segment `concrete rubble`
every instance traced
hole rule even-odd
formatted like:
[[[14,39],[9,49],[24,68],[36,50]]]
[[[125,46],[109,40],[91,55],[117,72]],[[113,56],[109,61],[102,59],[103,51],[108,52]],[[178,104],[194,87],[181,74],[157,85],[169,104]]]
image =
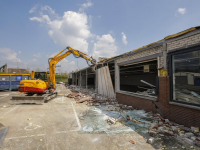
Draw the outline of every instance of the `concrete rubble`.
[[[103,95],[99,95],[93,90],[88,90],[79,88],[75,86],[68,86],[69,89],[71,89],[72,93],[67,95],[66,96],[70,98],[74,98],[74,100],[78,103],[83,103],[89,106],[94,106],[108,111],[112,111],[119,112],[119,115],[114,116],[106,118],[105,120],[110,126],[115,125],[118,123],[121,123],[127,125],[127,123],[131,123],[132,122],[138,124],[144,124],[148,129],[148,133],[150,137],[147,141],[148,143],[153,144],[156,140],[158,138],[164,137],[168,137],[168,138],[172,137],[176,139],[181,143],[186,146],[194,147],[199,148],[200,146],[200,135],[199,128],[197,127],[193,127],[189,128],[170,121],[170,120],[164,118],[159,114],[154,114],[151,112],[146,112],[143,110],[138,110],[138,109],[131,106],[120,104],[114,99],[102,96]],[[134,117],[138,114],[137,113],[139,114],[140,118]],[[146,120],[144,119],[146,116]]]

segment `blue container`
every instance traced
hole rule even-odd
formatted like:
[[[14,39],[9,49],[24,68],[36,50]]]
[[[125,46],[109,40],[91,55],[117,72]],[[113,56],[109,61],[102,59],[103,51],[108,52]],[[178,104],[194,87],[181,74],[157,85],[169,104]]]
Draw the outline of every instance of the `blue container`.
[[[0,81],[10,81],[10,76],[6,75],[0,75]]]
[[[18,90],[19,85],[20,83],[20,81],[11,81],[11,90]]]
[[[196,77],[194,80],[194,85],[196,86],[200,86],[200,78]]]
[[[22,76],[16,76],[16,80],[19,81],[23,80],[22,79]]]
[[[8,81],[0,81],[0,90],[9,90],[10,88],[10,82]]]
[[[1,77],[0,75],[0,90],[9,90],[10,88],[10,80],[9,82],[10,78],[10,77],[6,75],[2,75]]]
[[[31,78],[28,76],[22,76],[22,80],[29,80]]]
[[[23,74],[25,75],[21,74],[16,75],[14,74],[0,74],[0,90],[18,90],[19,85],[21,80],[29,80],[30,78],[31,77],[27,74]]]

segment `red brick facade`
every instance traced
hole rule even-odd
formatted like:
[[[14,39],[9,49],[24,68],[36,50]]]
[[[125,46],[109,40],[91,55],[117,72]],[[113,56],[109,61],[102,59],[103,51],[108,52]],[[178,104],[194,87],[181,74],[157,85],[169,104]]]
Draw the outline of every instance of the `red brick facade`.
[[[179,124],[182,124],[186,126],[193,126],[200,127],[200,110],[196,110],[191,108],[188,108],[180,106],[169,104],[170,100],[170,82],[169,77],[159,77],[159,92],[158,99],[156,103],[164,117],[169,119],[171,121],[175,122]],[[151,111],[155,113],[157,112],[154,105],[151,100],[140,98],[119,93],[116,93],[116,95],[117,101],[123,104],[129,105],[134,107],[135,108],[142,109],[147,111]]]

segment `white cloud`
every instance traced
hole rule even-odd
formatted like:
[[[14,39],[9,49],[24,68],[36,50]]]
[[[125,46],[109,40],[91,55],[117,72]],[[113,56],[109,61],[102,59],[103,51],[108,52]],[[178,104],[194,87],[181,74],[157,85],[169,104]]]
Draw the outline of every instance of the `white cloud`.
[[[28,18],[32,21],[37,21],[41,23],[44,22],[42,23],[46,22],[48,25],[50,23],[50,19],[48,15],[41,15],[41,17],[36,17]]]
[[[45,6],[45,7],[41,9],[40,16],[30,18],[31,21],[36,21],[42,23],[44,23],[49,29],[48,33],[49,35],[54,41],[56,43],[63,47],[63,48],[69,46],[71,47],[87,53],[88,51],[88,44],[87,39],[92,35],[90,32],[88,22],[88,16],[84,13],[70,11],[64,12],[64,15],[60,18],[55,15],[53,19],[48,16],[47,14],[43,15],[44,11],[48,10],[54,14],[56,13],[48,6]],[[84,7],[88,6],[90,5],[84,5]]]
[[[185,14],[186,12],[186,8],[178,8],[177,12],[181,14]]]
[[[29,12],[30,13],[34,13],[35,11],[38,7],[38,5],[36,5],[30,9]]]
[[[58,62],[56,66],[60,66],[62,67],[57,67],[56,70],[59,71],[59,70],[63,72],[70,72],[76,68],[75,63],[74,61],[70,61],[65,58],[63,59],[59,62]],[[46,55],[47,58],[49,58],[53,57],[60,52],[57,52],[59,51],[55,52],[49,55]]]
[[[34,21],[43,22],[43,18],[35,17],[31,17],[33,18],[28,18],[32,21]]]
[[[75,65],[75,63],[76,62],[72,61],[71,60],[70,65]]]
[[[46,5],[40,9],[43,11],[44,11],[44,10],[49,12],[51,14],[55,14],[55,10],[54,10],[50,7]]]
[[[41,54],[39,53],[35,54],[33,54],[33,56],[38,58],[41,57]]]
[[[94,58],[103,57],[110,57],[115,56],[118,48],[116,45],[115,40],[112,36],[113,32],[111,29],[110,34],[105,34],[101,36],[96,35],[90,32],[90,29],[91,25],[90,25],[92,17],[87,15],[84,11],[75,12],[73,11],[66,11],[62,17],[57,16],[55,12],[56,11],[50,11],[52,15],[50,15],[45,11],[50,10],[54,10],[49,7],[46,6],[46,8],[41,8],[41,11],[39,12],[39,16],[35,16],[30,18],[31,21],[36,21],[43,24],[44,26],[48,28],[48,33],[50,37],[54,40],[54,42],[64,48],[68,46],[77,49],[86,53],[88,53],[88,48],[89,44],[88,44],[87,40],[89,40],[94,44],[93,51],[94,52],[90,52]],[[74,61],[68,61],[66,58],[59,63],[62,66],[63,70],[71,70],[69,71],[76,69]],[[81,5],[81,8],[85,8],[83,10],[93,5],[92,4],[89,0],[88,2]],[[56,55],[58,53],[55,53],[51,55],[46,55],[48,58]],[[93,39],[96,38],[95,40]]]
[[[128,41],[127,43],[126,34],[125,36],[124,32],[120,33],[122,34],[122,41],[124,45],[127,45]]]
[[[1,61],[12,62],[21,62],[21,60],[17,57],[17,53],[15,51],[8,48],[0,48],[0,59]]]
[[[39,61],[38,60],[34,58],[32,61],[35,62]]]
[[[105,34],[103,35],[100,37],[101,36],[97,36],[97,40],[99,40],[95,43],[94,44],[93,52],[92,56],[97,59],[99,57],[112,57],[116,55],[117,50],[117,46],[115,44],[115,39],[109,34]]]
[[[75,62],[74,61],[70,61],[65,58],[64,59],[57,63],[56,66],[60,66],[61,67],[56,67],[56,72],[60,72],[60,71],[64,73],[65,72],[70,72],[76,68],[75,66]]]
[[[83,12],[86,8],[90,7],[94,4],[90,1],[86,2],[88,3],[81,4],[81,7],[79,8],[79,12]]]
[[[16,67],[27,69],[25,68],[30,68],[30,70],[34,70],[38,68],[41,70],[46,71],[46,68],[48,68],[44,66],[47,64],[42,64],[36,59],[35,58],[27,61],[22,60],[18,58],[17,53],[19,53],[15,51],[10,49],[11,48],[0,48],[0,63],[3,64],[7,63],[9,69],[10,68],[18,68]],[[21,52],[20,50],[19,52]]]
[[[21,54],[21,51],[17,52],[20,54]]]

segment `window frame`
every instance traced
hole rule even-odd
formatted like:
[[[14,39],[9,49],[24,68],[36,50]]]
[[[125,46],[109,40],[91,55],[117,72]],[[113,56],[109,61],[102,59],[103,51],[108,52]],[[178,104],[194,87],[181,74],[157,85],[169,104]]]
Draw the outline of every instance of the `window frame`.
[[[194,46],[196,47],[188,48],[184,48],[177,51],[169,52],[167,58],[168,56],[168,70],[170,81],[170,102],[174,102],[182,104],[184,104],[192,106],[196,106],[200,107],[200,104],[198,104],[186,102],[175,100],[173,98],[173,89],[174,91],[173,86],[173,61],[172,63],[173,59],[173,56],[176,55],[180,54],[187,53],[194,51],[196,51],[200,50],[200,46]]]
[[[36,73],[43,73],[46,74],[46,80],[43,80],[44,82],[47,82],[48,81],[48,76],[46,72],[35,72],[34,79],[36,74]],[[42,79],[41,80],[42,80]]]
[[[158,54],[154,55],[152,55],[148,56],[148,58],[150,57],[151,59],[146,59],[146,57],[138,58],[142,60],[142,61],[131,60],[131,61],[122,62],[117,64],[119,70],[118,71],[118,79],[119,83],[118,83],[119,85],[117,86],[119,86],[117,91],[116,92],[116,93],[120,93],[123,94],[137,97],[150,100],[155,101],[157,100],[158,96],[147,95],[136,93],[137,92],[124,91],[120,89],[120,67],[124,65],[128,65],[127,66],[134,64],[132,63],[136,64],[140,64],[141,63],[155,61],[156,59],[157,63],[158,66],[158,57],[154,57],[156,56],[161,56],[160,52],[159,55]]]

